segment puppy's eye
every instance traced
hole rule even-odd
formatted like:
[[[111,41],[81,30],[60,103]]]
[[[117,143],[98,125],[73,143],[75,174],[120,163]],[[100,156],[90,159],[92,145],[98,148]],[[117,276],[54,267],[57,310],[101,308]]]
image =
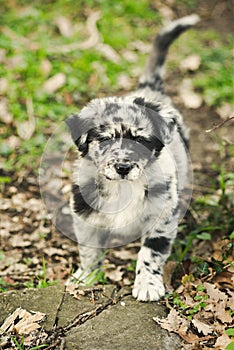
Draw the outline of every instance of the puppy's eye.
[[[135,141],[138,143],[143,143],[145,139],[143,137],[139,136],[135,138]]]
[[[106,136],[102,135],[104,136],[100,135],[98,138],[98,141],[102,142],[111,140],[113,138],[110,136]]]

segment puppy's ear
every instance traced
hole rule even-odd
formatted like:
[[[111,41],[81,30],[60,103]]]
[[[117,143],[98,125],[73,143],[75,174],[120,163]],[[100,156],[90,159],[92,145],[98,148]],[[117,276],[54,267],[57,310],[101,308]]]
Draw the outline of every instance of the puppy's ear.
[[[91,127],[92,127],[88,121],[88,119],[86,120],[82,118],[81,118],[80,114],[72,114],[72,115],[68,117],[65,121],[68,127],[71,134],[73,140],[82,156],[86,155],[88,151],[88,140],[87,142],[88,136],[88,132]]]
[[[144,98],[139,97],[134,100],[134,103],[140,106],[144,107],[144,112],[145,114],[151,121],[153,123],[155,136],[161,141],[163,145],[168,144],[172,141],[172,137],[176,124],[176,119],[168,113],[168,116],[162,117],[160,113],[161,108],[161,104],[155,104],[151,102],[147,101],[146,102]]]

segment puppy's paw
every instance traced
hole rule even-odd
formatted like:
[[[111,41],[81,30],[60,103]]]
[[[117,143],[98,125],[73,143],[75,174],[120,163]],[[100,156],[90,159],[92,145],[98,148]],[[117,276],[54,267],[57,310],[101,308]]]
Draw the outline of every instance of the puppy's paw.
[[[145,271],[136,276],[136,277],[133,290],[132,293],[135,298],[140,301],[156,301],[160,299],[165,293],[165,289],[163,283],[162,276],[160,275],[152,275]]]

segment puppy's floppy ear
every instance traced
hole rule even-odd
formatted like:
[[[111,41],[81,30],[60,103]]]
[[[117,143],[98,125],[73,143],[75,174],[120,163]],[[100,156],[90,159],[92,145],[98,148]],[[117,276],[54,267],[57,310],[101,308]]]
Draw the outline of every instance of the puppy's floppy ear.
[[[65,121],[70,131],[72,138],[74,142],[77,146],[79,151],[80,151],[82,156],[86,155],[88,151],[88,140],[87,142],[88,136],[88,131],[93,128],[93,124],[88,117],[87,119],[81,117],[81,114],[72,114],[72,115],[68,117]]]
[[[134,103],[140,106],[144,107],[144,111],[146,115],[151,121],[153,123],[155,135],[161,141],[163,145],[168,144],[172,141],[172,137],[176,124],[176,120],[169,114],[168,113],[168,117],[162,117],[160,114],[161,107],[160,104],[155,104],[152,102],[147,101],[146,102],[144,98],[139,97],[134,100]]]

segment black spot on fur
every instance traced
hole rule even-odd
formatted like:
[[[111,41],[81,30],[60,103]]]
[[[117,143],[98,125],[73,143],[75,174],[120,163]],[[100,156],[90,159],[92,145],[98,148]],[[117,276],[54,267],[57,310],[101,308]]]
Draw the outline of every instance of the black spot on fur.
[[[106,105],[105,112],[107,115],[111,115],[117,112],[118,112],[118,111],[121,107],[116,103],[109,103]]]
[[[162,253],[160,254],[164,254],[169,250],[170,244],[170,239],[167,238],[163,236],[162,237],[150,238],[146,238],[145,243],[144,241],[144,246],[145,246],[151,249],[155,252]]]
[[[173,209],[172,213],[174,217],[175,216],[179,213],[180,209],[180,204],[176,204],[178,205]]]
[[[161,108],[161,106],[148,101],[145,101],[145,99],[141,97],[137,98],[135,98],[133,102],[138,105],[141,106],[145,106],[143,107],[149,108],[155,111],[155,112],[159,112]]]
[[[75,184],[73,184],[72,187],[73,198],[74,202],[73,207],[74,212],[85,215],[86,216],[90,215],[91,213],[95,211],[95,209],[91,207],[89,203],[91,203],[94,195],[93,194],[93,190],[91,190],[89,185],[86,185],[84,189],[83,190],[87,197],[90,196],[89,198],[85,200],[83,197],[79,186]],[[89,190],[89,194],[88,192]]]
[[[170,187],[168,182],[162,182],[164,183],[160,183],[156,184],[150,188],[148,189],[149,193],[149,195],[152,195],[157,197],[158,196],[163,195],[167,193]]]
[[[153,91],[159,91],[163,93],[164,93],[164,89],[163,82],[161,78],[157,73],[156,75],[152,77],[149,81],[144,81],[146,82],[140,83],[138,85],[138,89],[150,88]]]

